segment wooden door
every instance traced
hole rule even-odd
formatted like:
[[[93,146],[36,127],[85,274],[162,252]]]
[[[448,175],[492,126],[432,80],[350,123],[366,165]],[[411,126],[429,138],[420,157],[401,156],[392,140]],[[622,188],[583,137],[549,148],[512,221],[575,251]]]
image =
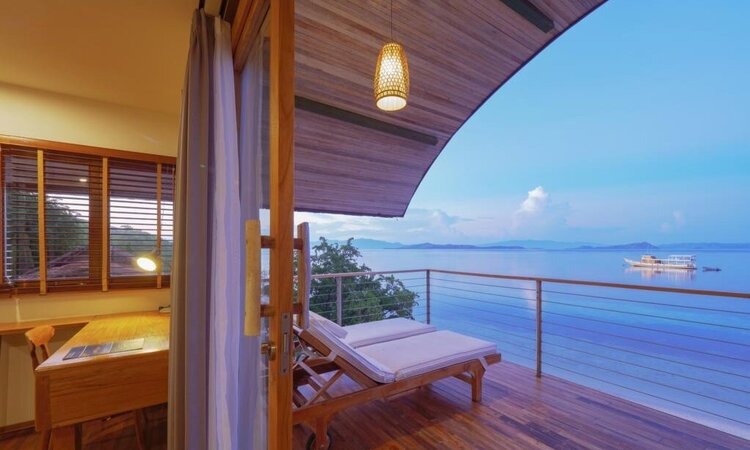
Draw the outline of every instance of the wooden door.
[[[232,37],[235,68],[240,79],[247,64],[254,64],[254,82],[261,83],[260,94],[240,101],[254,102],[252,120],[259,120],[257,129],[263,154],[261,173],[261,207],[268,209],[268,223],[256,223],[248,233],[248,262],[261,243],[268,253],[260,259],[268,263],[264,269],[268,274],[268,302],[261,308],[251,307],[255,314],[263,312],[263,323],[254,322],[258,315],[251,317],[254,331],[259,327],[265,350],[263,373],[269,374],[263,380],[265,423],[261,428],[267,431],[267,448],[274,450],[290,450],[292,430],[292,379],[291,372],[294,265],[294,11],[294,0],[238,0],[237,14],[232,20]],[[248,304],[256,302],[261,290],[257,283],[248,295]],[[268,228],[269,238],[258,239],[259,230]],[[265,214],[261,214],[261,222],[265,221]],[[248,266],[248,273],[255,271]]]
[[[269,450],[291,450],[292,420],[292,381],[291,370],[294,262],[294,21],[294,0],[271,0],[269,13],[270,41],[270,106],[269,110],[270,140],[269,156],[270,234],[273,243],[270,253],[270,284],[269,299],[271,314],[269,318],[269,338],[277,347],[277,357],[270,360],[269,369],[268,424]]]

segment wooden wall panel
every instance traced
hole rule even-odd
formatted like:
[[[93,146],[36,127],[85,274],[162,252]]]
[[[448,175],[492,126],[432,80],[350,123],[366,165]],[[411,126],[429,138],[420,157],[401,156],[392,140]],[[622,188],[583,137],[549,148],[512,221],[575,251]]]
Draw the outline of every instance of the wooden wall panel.
[[[552,40],[603,2],[599,0],[532,0],[535,6],[554,21],[554,28],[546,34],[499,0],[411,2],[405,1],[394,2],[393,37],[405,46],[410,67],[411,89],[408,106],[402,111],[386,114],[375,107],[372,92],[372,81],[378,50],[389,37],[389,0],[374,0],[366,2],[325,2],[314,0],[297,0],[295,4],[295,71],[296,95],[436,137],[437,145],[427,145],[307,111],[296,110],[296,209],[301,210],[387,216],[402,216],[426,172],[452,136],[490,95]]]

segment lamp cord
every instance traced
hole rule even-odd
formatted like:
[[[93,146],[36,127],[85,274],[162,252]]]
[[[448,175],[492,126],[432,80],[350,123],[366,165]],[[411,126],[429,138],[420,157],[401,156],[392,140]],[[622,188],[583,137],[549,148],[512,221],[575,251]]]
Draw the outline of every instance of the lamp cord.
[[[390,40],[393,41],[393,0],[390,0]]]

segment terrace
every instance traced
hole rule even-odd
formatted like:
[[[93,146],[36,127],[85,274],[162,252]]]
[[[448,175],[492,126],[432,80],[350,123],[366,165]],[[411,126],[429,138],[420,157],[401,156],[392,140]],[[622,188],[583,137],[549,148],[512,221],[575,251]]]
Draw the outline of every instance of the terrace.
[[[130,449],[142,446],[142,421],[146,448],[187,449],[256,447],[286,450],[306,447],[311,429],[292,424],[298,399],[294,397],[293,318],[305,315],[299,303],[343,326],[404,316],[496,344],[503,361],[486,369],[482,402],[472,402],[465,372],[380,401],[359,404],[329,417],[333,449],[392,448],[750,448],[750,302],[750,294],[424,269],[312,275],[307,302],[293,303],[308,294],[298,262],[309,262],[309,236],[294,230],[294,211],[401,218],[424,177],[452,137],[489,97],[546,47],[602,4],[602,0],[496,0],[421,2],[367,2],[259,0],[168,1],[149,9],[125,0],[98,3],[76,0],[64,7],[48,1],[44,11],[15,4],[3,18],[5,54],[33,56],[4,63],[17,71],[1,78],[2,111],[14,119],[0,136],[3,198],[17,191],[21,200],[3,204],[2,245],[5,252],[0,327],[0,449],[63,448]],[[380,48],[395,35],[409,56],[409,108],[395,113],[378,109],[373,98],[373,70]],[[37,366],[20,334],[37,325],[58,327],[49,361]],[[66,362],[67,351],[140,339],[142,348]],[[55,219],[55,203],[68,203],[84,246],[70,251],[70,235]],[[261,304],[261,248],[269,250],[268,304]],[[348,395],[356,383],[345,376],[330,394]],[[148,275],[132,263],[140,256],[153,258]],[[226,127],[226,149],[213,140],[220,125]],[[24,31],[44,29],[34,40],[12,27],[20,24]],[[269,225],[255,218],[261,208],[269,208]],[[219,184],[225,179],[243,187],[241,194]],[[240,154],[243,165],[215,161]],[[383,288],[381,296],[363,295],[373,284]],[[194,30],[205,38],[188,41],[192,15]],[[229,250],[246,242],[245,258]],[[97,51],[81,52],[81,43],[94,43]],[[173,306],[171,315],[161,314],[163,305]]]
[[[427,441],[454,448],[491,448],[494,441],[502,448],[565,448],[572,446],[603,448],[741,448],[749,446],[750,391],[746,390],[750,372],[750,332],[745,318],[750,315],[749,294],[571,280],[423,269],[394,271],[315,275],[309,307],[343,325],[402,315],[496,343],[505,361],[489,369],[483,404],[471,405],[466,387],[457,381],[441,381],[433,387],[385,404],[367,405],[337,416],[332,425],[334,440],[356,448],[399,446],[406,448],[428,447]],[[400,285],[416,297],[395,293],[376,300],[365,294],[371,285]],[[387,431],[361,428],[367,415],[387,422]],[[305,433],[298,429],[294,437],[299,441]],[[372,307],[377,300],[387,311]]]

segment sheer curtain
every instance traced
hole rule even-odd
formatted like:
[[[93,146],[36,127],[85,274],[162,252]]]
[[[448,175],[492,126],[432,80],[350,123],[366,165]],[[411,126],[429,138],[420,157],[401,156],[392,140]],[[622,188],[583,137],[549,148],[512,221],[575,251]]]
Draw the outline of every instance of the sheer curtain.
[[[241,73],[239,93],[240,99],[240,132],[239,136],[240,152],[240,188],[242,221],[259,218],[259,211],[263,206],[263,198],[267,196],[267,181],[263,176],[264,168],[267,164],[267,104],[267,91],[264,87],[266,77],[264,59],[266,55],[262,37],[256,40]],[[241,373],[246,373],[247,380],[255,380],[249,392],[250,400],[239,408],[247,406],[248,410],[242,410],[242,416],[254,417],[250,439],[246,448],[261,449],[266,447],[267,439],[266,433],[267,401],[267,378],[263,376],[264,363],[261,359],[259,351],[249,351],[260,347],[260,337],[248,337],[249,344],[244,351],[246,365],[242,367]]]
[[[243,336],[242,257],[244,245],[242,221],[246,209],[240,207],[240,162],[234,77],[229,25],[218,18],[208,17],[201,10],[194,13],[189,54],[184,87],[181,128],[176,177],[174,258],[171,288],[172,304],[169,380],[168,448],[173,449],[247,449],[260,448],[255,425],[257,408],[259,345],[258,339]],[[252,172],[242,175],[252,178]]]

